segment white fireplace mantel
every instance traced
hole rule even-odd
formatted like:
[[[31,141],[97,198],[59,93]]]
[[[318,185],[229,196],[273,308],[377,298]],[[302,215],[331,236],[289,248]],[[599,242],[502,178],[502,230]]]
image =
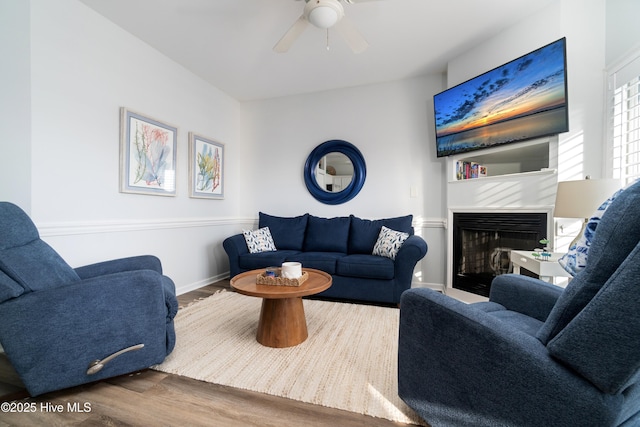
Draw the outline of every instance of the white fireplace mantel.
[[[541,139],[508,145],[450,157],[447,163],[447,171],[449,179],[447,183],[447,277],[445,293],[452,291],[453,257],[453,231],[452,226],[453,214],[458,212],[547,213],[547,237],[553,248],[554,228],[553,210],[558,179],[557,174],[558,137],[549,137]],[[488,176],[464,180],[456,180],[456,162],[466,160],[479,162],[488,166]],[[492,175],[492,171],[507,171],[502,174]]]

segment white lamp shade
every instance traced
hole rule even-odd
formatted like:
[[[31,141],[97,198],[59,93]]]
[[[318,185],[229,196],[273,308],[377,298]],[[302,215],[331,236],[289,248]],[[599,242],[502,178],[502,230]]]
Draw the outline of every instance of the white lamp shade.
[[[584,179],[586,180],[567,181],[559,182],[557,189],[554,216],[562,218],[588,218],[592,216],[601,204],[621,188],[620,180],[615,179]]]
[[[334,8],[326,6],[317,6],[310,11],[308,16],[308,20],[316,27],[324,29],[329,28],[336,24],[339,18],[338,12]]]

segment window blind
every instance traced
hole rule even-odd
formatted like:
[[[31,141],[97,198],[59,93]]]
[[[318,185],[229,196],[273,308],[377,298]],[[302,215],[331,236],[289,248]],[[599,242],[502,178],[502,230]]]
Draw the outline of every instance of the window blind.
[[[640,52],[636,52],[610,71],[608,75],[608,90],[609,104],[608,115],[609,151],[609,167],[613,178],[621,179],[624,185],[628,184],[640,177]]]

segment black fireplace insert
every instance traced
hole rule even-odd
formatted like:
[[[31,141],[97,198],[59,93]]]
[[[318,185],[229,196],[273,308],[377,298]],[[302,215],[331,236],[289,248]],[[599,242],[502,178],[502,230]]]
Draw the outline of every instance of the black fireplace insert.
[[[512,272],[510,257],[511,250],[531,250],[542,247],[539,241],[547,236],[547,213],[453,213],[453,288],[488,297],[492,280],[498,275]]]

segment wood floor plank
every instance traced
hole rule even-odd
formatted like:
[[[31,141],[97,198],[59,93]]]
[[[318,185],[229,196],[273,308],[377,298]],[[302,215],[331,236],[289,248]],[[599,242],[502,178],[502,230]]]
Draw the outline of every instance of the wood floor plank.
[[[24,385],[19,377],[17,373],[12,366],[5,353],[0,353],[0,382],[4,385],[9,385],[20,388],[24,388]]]
[[[146,393],[139,393],[109,384],[104,383],[94,389],[91,395],[92,405],[97,414],[107,414],[125,425],[141,426],[146,425],[160,426],[164,425],[168,426],[189,425],[198,426],[207,424],[211,418],[202,404],[190,403],[186,405],[168,400],[170,399],[155,396],[151,398]]]
[[[139,392],[137,393],[142,393],[153,387],[169,375],[165,373],[149,369],[142,371],[105,380],[105,382],[125,388],[129,390]]]
[[[147,397],[154,399],[158,396],[168,396],[169,400],[177,403],[179,407],[184,399],[190,402],[205,405],[214,414],[217,422],[223,421],[229,425],[282,426],[296,426],[303,425],[313,427],[334,426],[338,425],[346,427],[367,425],[372,427],[404,425],[382,419],[365,416],[346,411],[306,403],[284,398],[200,381],[175,375],[170,375],[155,388],[148,393]]]
[[[217,282],[198,289],[184,294],[177,297],[180,308],[186,306],[191,302],[206,298],[222,290],[226,290],[231,291],[230,282],[229,280],[223,280],[218,282]]]

